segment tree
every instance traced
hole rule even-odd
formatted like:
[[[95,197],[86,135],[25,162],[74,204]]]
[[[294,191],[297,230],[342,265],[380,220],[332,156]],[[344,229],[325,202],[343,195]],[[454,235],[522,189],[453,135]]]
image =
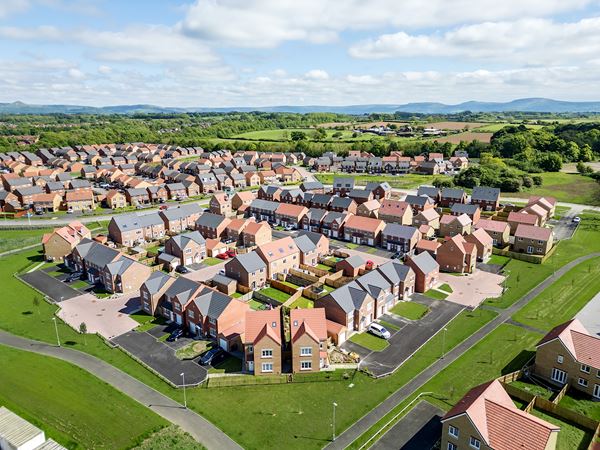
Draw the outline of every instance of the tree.
[[[332,134],[333,139],[334,138],[340,138],[344,135],[343,134],[341,131],[337,131]]]
[[[317,140],[322,140],[326,138],[327,138],[327,133],[325,129],[323,128],[318,128],[315,130],[315,134],[314,139]]]
[[[585,175],[590,175],[594,172],[593,168],[588,165],[587,165],[580,161],[576,165],[577,170],[580,174]]]
[[[84,341],[84,345],[87,345],[86,341],[87,327],[86,323],[84,322],[82,322],[79,326],[79,332],[83,335]]]
[[[38,296],[34,296],[33,299],[33,306],[37,309],[38,313],[39,315],[40,313],[40,307],[39,309],[40,303],[40,298]]]
[[[432,183],[432,185],[438,188],[454,187],[454,182],[452,178],[435,178]]]
[[[541,186],[543,183],[543,179],[542,177],[538,175],[535,175],[531,177],[535,186]]]
[[[546,171],[551,172],[559,172],[562,167],[562,157],[557,153],[552,152],[543,154],[539,157],[538,162],[539,166]]]
[[[307,138],[307,134],[301,131],[292,131],[291,134],[291,140],[294,141],[299,141],[306,140]]]

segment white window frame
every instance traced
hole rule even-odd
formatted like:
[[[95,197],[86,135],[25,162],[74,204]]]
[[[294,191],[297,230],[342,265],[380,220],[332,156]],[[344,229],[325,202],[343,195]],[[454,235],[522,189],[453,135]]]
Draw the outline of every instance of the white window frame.
[[[552,371],[551,376],[551,380],[552,380],[559,383],[566,383],[568,380],[568,373],[562,370],[557,368],[553,368]],[[564,374],[564,376],[557,376],[560,374]],[[564,378],[564,381],[560,379],[558,378]]]
[[[564,360],[563,355],[558,355],[557,358],[557,363],[562,364]]]
[[[300,350],[300,356],[312,356],[312,347],[301,347]]]
[[[300,366],[301,370],[312,370],[312,361],[308,360],[306,361],[301,361]]]
[[[580,377],[578,380],[578,385],[584,387],[588,387],[588,380]]]
[[[272,358],[273,356],[273,349],[262,349],[261,352],[261,358]]]
[[[261,372],[273,372],[273,363],[268,362],[266,363],[262,363],[261,366]]]
[[[459,429],[456,427],[452,425],[449,425],[448,432],[449,436],[456,438],[458,438],[460,433]]]
[[[580,368],[581,372],[588,374],[591,372],[591,367],[585,364],[581,364]]]
[[[451,442],[448,442],[447,450],[457,450],[457,445]]]
[[[470,446],[471,447],[477,450],[480,450],[481,446],[481,441],[473,436],[470,436],[469,444]]]

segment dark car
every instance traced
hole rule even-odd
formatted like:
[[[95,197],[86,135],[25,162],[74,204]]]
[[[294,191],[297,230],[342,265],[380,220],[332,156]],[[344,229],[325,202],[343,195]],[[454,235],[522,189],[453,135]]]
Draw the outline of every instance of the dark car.
[[[76,272],[69,274],[65,280],[65,282],[69,283],[80,279],[82,275],[82,272]]]
[[[225,359],[227,355],[225,351],[218,347],[209,350],[200,358],[199,363],[202,365],[213,365],[213,366],[217,364]]]
[[[183,337],[184,333],[183,329],[179,328],[177,329],[176,329],[172,332],[171,333],[167,339],[168,342],[174,342],[178,340],[179,338]]]
[[[184,266],[180,265],[176,267],[175,271],[182,274],[186,274],[191,272],[191,270]]]
[[[394,253],[391,257],[391,259],[398,259],[402,257],[403,256],[402,252],[398,252]]]

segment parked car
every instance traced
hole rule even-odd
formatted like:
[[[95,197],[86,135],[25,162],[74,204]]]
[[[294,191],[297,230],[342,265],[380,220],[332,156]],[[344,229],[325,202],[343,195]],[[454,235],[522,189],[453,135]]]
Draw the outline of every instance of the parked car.
[[[237,255],[236,254],[235,250],[228,250],[227,252],[226,250],[226,255],[227,253],[228,257],[233,258]]]
[[[371,323],[368,328],[368,332],[376,336],[386,340],[390,338],[391,336],[390,332],[384,327],[381,325],[377,323]]]
[[[168,209],[168,206],[166,205],[161,205],[159,208],[159,210],[164,210]]]
[[[369,260],[367,262],[366,260],[365,269],[368,270],[372,270],[374,268],[374,264],[373,261]]]
[[[183,337],[184,333],[183,329],[179,328],[178,328],[171,332],[171,333],[167,339],[168,342],[174,342],[178,340],[179,338]]]
[[[577,224],[580,223],[581,219],[579,216],[577,216],[573,218],[572,221],[572,222]]]
[[[180,265],[175,268],[176,272],[183,274],[186,274],[191,272],[191,270],[186,267],[182,265]]]
[[[225,276],[226,274],[225,269],[220,269],[219,271],[219,275],[221,275]]]
[[[403,256],[402,252],[398,252],[394,253],[391,257],[391,259],[398,259],[402,257]]]
[[[229,255],[225,252],[226,253],[221,253],[216,256],[216,258],[224,260],[229,258]]]
[[[209,350],[200,358],[199,363],[202,365],[215,365],[221,362],[225,359],[227,355],[225,351],[218,347]]]
[[[74,281],[80,279],[82,275],[82,272],[74,272],[70,274],[69,274],[67,278],[66,277],[65,282],[69,283]]]

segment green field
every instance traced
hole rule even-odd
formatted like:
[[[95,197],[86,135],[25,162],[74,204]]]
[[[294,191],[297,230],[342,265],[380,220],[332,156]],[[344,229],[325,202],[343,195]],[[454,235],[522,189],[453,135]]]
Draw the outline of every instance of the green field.
[[[194,440],[192,436],[175,426],[171,425],[160,430],[154,433],[147,438],[140,444],[131,450],[205,450],[205,447]]]
[[[291,296],[291,295],[277,289],[270,287],[268,287],[260,290],[259,292],[264,295],[281,303],[283,303],[288,300]]]
[[[555,197],[558,201],[599,206],[600,204],[600,184],[595,181],[591,178],[580,175],[560,172],[550,172],[548,173],[534,174],[542,176],[543,181],[542,186],[536,187],[522,192],[506,194],[511,197],[527,198],[531,195],[550,196]]]
[[[0,359],[3,363],[0,372],[0,403],[43,429],[48,435],[69,448],[127,448],[138,443],[149,434],[165,426],[167,422],[142,405],[82,369],[60,360],[6,347],[0,345]]]
[[[577,412],[596,421],[600,421],[600,402],[594,400],[589,396],[572,389],[563,398],[560,402],[559,405]]]
[[[365,331],[366,332],[359,333],[352,335],[349,339],[350,341],[355,343],[370,350],[378,352],[383,350],[389,346],[389,344],[386,339],[381,338],[377,337],[372,334]]]
[[[428,312],[429,308],[421,304],[414,302],[409,301],[407,302],[401,302],[394,306],[391,310],[391,312],[405,318],[412,320],[418,320],[425,316]]]
[[[207,257],[201,262],[204,264],[209,266],[213,266],[224,262],[225,261],[218,258],[211,257]]]
[[[281,142],[291,141],[291,133],[295,131],[305,132],[308,141],[314,141],[315,129],[307,128],[291,128],[289,129],[277,129],[254,131],[239,134],[231,137],[233,139],[238,139],[262,141],[283,141]],[[346,141],[357,141],[384,140],[394,139],[397,140],[402,139],[403,141],[414,140],[409,138],[400,138],[395,136],[389,137],[380,136],[368,133],[358,133],[354,138],[351,130],[340,130],[328,129],[326,138],[322,140],[327,142]],[[332,136],[339,132],[342,136]]]
[[[28,230],[24,229],[20,230],[0,230],[0,253],[25,247],[36,244],[41,244],[41,239],[44,234],[52,231],[52,228],[45,228],[41,229],[32,229]]]
[[[357,186],[365,185],[370,182],[388,182],[391,187],[398,188],[411,189],[419,187],[420,185],[431,184],[436,177],[429,175],[408,174],[404,175],[363,175],[341,174],[337,175],[331,174],[316,174],[315,177],[324,184],[328,185],[332,185],[335,177],[354,178]]]

